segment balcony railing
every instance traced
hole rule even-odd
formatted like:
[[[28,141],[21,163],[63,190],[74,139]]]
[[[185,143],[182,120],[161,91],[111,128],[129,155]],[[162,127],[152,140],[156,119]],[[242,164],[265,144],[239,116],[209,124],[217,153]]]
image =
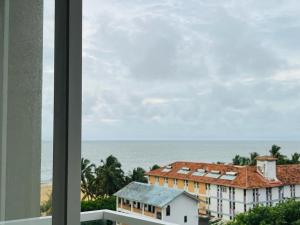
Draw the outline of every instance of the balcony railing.
[[[81,213],[81,222],[98,221],[107,221],[107,220],[115,222],[122,223],[130,225],[177,225],[177,224],[165,222],[160,220],[154,219],[149,218],[137,215],[127,214],[125,213],[108,210],[98,210],[100,211],[95,211],[85,212]],[[0,225],[51,225],[52,219],[51,217],[38,217],[40,218],[35,218],[19,220],[3,222],[0,222]]]

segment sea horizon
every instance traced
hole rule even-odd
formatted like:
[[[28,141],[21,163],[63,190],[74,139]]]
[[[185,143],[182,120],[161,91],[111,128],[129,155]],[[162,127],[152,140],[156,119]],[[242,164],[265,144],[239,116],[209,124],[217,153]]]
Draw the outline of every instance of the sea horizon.
[[[252,152],[257,152],[262,155],[268,154],[272,144],[282,146],[281,153],[289,156],[296,152],[300,152],[300,141],[296,140],[90,140],[88,141],[82,141],[82,157],[86,158],[97,165],[103,160],[110,155],[114,155],[121,162],[123,171],[127,174],[135,168],[141,167],[148,171],[152,165],[156,164],[163,166],[176,161],[211,162],[219,162],[230,163],[233,157],[237,154],[243,156],[247,156]],[[50,183],[52,180],[52,141],[42,141],[42,156],[41,179],[41,184]]]

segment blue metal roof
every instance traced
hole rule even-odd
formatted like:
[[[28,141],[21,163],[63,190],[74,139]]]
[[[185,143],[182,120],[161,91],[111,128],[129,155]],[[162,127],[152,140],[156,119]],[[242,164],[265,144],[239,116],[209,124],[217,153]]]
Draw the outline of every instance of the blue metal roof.
[[[169,203],[182,194],[185,194],[190,197],[196,200],[198,199],[190,194],[189,194],[183,190],[181,190],[169,188],[153,185],[142,183],[136,182],[132,182],[125,187],[120,190],[116,193],[114,195],[120,198],[123,198],[129,200],[138,202],[159,207],[163,207]]]

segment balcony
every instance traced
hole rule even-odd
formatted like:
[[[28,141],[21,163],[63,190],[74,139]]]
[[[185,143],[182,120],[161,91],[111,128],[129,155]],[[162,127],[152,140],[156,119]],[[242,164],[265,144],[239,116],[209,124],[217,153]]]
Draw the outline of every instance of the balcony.
[[[87,222],[98,221],[100,225],[100,221],[101,222],[107,221],[111,221],[129,225],[175,225],[177,224],[165,222],[160,220],[152,219],[145,217],[134,215],[108,210],[98,210],[100,211],[95,211],[85,212],[81,213],[81,224],[85,224]],[[0,225],[51,225],[52,219],[51,217],[41,217],[37,218],[28,219],[20,220],[10,221],[4,222],[0,222]]]

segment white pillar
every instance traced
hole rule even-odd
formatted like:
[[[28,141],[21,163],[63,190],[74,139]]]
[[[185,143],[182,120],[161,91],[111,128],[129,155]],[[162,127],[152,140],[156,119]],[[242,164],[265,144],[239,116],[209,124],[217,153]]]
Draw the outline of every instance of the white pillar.
[[[0,0],[0,93],[0,170],[0,220],[8,220],[40,216],[40,174],[41,152],[41,119],[42,89],[42,50],[43,46],[42,42],[43,20],[43,0],[28,0],[24,1],[12,0]]]

